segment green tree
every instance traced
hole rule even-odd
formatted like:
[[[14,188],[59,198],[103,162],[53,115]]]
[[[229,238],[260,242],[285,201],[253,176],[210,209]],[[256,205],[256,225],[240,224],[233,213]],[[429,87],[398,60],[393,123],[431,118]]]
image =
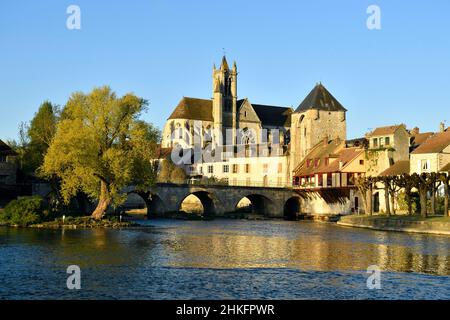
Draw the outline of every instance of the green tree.
[[[180,167],[176,166],[175,167],[171,172],[170,177],[170,182],[173,183],[180,184],[185,183],[186,179],[186,174],[184,169]]]
[[[35,175],[38,168],[42,165],[45,154],[56,131],[56,127],[59,119],[59,108],[48,101],[44,101],[38,109],[30,123],[22,122],[19,127],[19,138],[18,142],[14,141],[10,142],[13,148],[18,154],[18,160],[20,169],[27,175]]]
[[[126,197],[120,192],[125,186],[135,184],[140,189],[145,189],[155,183],[156,173],[154,162],[156,148],[159,137],[159,133],[155,128],[139,119],[142,112],[146,110],[147,101],[132,94],[127,94],[119,98],[108,86],[97,88],[87,94],[79,92],[72,94],[64,109],[54,137],[51,142],[41,169],[42,176],[47,177],[55,175],[61,179],[61,194],[66,204],[80,191],[86,193],[89,197],[98,200],[98,204],[92,215],[96,219],[101,219],[110,205],[120,205]]]

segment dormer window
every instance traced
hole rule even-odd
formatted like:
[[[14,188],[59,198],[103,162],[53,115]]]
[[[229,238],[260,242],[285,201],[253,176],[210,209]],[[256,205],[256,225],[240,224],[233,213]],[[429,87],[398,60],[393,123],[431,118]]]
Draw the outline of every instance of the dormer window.
[[[317,168],[318,167],[320,163],[320,159],[315,159],[314,163],[314,167]]]

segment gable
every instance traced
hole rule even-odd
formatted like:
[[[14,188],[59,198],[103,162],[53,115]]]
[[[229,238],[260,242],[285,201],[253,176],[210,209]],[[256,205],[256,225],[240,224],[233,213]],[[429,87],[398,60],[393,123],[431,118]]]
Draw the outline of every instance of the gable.
[[[239,109],[238,114],[238,121],[241,122],[261,123],[261,121],[250,102],[246,98],[242,103]]]

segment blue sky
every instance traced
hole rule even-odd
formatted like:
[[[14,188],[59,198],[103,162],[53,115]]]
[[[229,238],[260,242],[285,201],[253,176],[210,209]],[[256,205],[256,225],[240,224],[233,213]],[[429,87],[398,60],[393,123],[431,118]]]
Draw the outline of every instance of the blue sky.
[[[358,137],[376,126],[405,123],[410,127],[419,126],[422,131],[436,131],[443,120],[450,122],[450,0],[422,1],[347,0],[289,1],[239,0],[217,1],[131,0],[127,1],[43,0],[37,1],[1,0],[0,8],[0,139],[16,138],[19,122],[30,120],[42,101],[46,99],[63,106],[73,91],[90,91],[94,86],[109,85],[119,94],[131,92],[150,100],[150,108],[143,118],[161,127],[182,96],[211,98],[211,70],[214,62],[219,64],[224,47],[230,63],[237,61],[239,71],[238,94],[240,98],[248,97],[252,102],[296,107],[314,86],[320,80],[348,110],[348,138]],[[66,25],[66,9],[71,3],[81,7],[81,30],[67,30]],[[371,31],[366,28],[367,6],[375,4],[381,8],[381,30]]]

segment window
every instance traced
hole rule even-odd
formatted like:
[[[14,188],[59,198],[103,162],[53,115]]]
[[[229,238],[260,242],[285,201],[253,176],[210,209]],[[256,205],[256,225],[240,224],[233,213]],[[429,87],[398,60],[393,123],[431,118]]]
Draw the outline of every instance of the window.
[[[263,164],[263,173],[265,173],[265,175],[268,171],[268,164]]]
[[[379,143],[381,148],[384,144],[384,139],[383,138],[379,138]]]
[[[319,186],[323,186],[323,174],[318,174],[318,184]]]
[[[373,147],[378,147],[378,140],[379,139],[375,138],[373,140]]]
[[[310,167],[312,160],[311,159],[307,159],[306,166],[308,169]]]
[[[191,173],[195,172],[195,167],[194,166],[190,166],[189,169],[190,173]]]
[[[360,159],[362,160],[359,160],[359,164],[362,165],[364,165],[364,160]]]
[[[387,137],[385,139],[385,145],[388,146],[390,145],[390,139],[391,138]]]
[[[238,173],[238,171],[239,165],[237,164],[233,164],[232,171],[233,169],[233,173],[236,173],[234,174]]]
[[[282,163],[278,163],[278,173],[282,173],[282,169],[283,167]]]
[[[250,173],[250,168],[251,170],[250,164],[245,164],[245,173]]]
[[[422,172],[426,172],[430,169],[429,168],[428,160],[424,159],[422,160],[421,161],[421,170]]]
[[[317,168],[318,167],[320,163],[320,159],[315,159],[314,163],[314,167]]]
[[[330,187],[332,186],[332,174],[327,174],[327,186]]]
[[[210,165],[208,167],[208,173],[211,174],[213,173],[213,167],[214,166]]]
[[[200,170],[200,174],[203,174],[203,166],[200,166],[199,168]]]
[[[229,171],[229,165],[223,165],[223,173],[228,173]]]

